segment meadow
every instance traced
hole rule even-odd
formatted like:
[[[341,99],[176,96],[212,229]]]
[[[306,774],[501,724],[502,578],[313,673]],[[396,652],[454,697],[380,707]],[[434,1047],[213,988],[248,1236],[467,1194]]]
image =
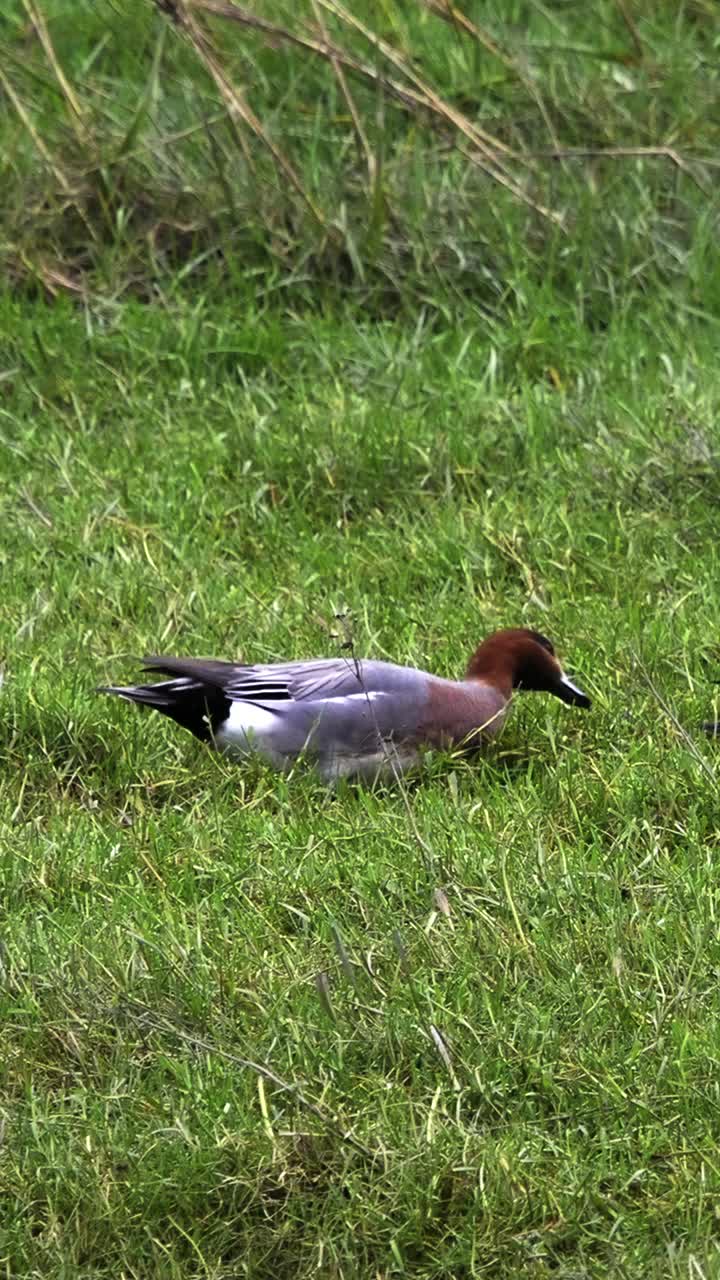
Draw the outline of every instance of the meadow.
[[[213,53],[148,5],[26,0],[0,18],[2,241],[0,736],[0,1274],[20,1278],[228,1280],[232,1277],[471,1278],[714,1277],[720,1274],[720,932],[718,750],[700,725],[720,712],[720,405],[717,147],[720,130],[717,25],[711,3],[466,6],[487,45],[420,4],[362,4],[353,11],[440,97],[442,130],[387,87],[401,72],[376,40],[365,60],[378,78],[342,83],[335,60],[196,11]],[[404,787],[324,786],[303,766],[287,776],[217,757],[169,722],[96,694],[96,685],[135,679],[144,652],[265,660],[358,652],[456,676],[487,632],[511,624],[541,629],[594,700],[590,713],[519,693],[500,742],[480,760],[438,753]],[[280,28],[338,40],[350,64],[361,36],[333,8],[267,2],[261,12]],[[452,110],[517,154],[509,188],[450,134]],[[232,111],[197,49],[251,99],[265,138]]]

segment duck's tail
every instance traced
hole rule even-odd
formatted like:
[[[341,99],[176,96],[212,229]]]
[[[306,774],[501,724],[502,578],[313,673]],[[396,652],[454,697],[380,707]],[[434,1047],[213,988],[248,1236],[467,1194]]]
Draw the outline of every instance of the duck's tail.
[[[227,718],[232,703],[217,685],[189,676],[177,678],[152,684],[141,684],[130,686],[100,686],[96,691],[118,696],[134,703],[154,709],[171,718],[202,741],[213,741],[217,731]]]

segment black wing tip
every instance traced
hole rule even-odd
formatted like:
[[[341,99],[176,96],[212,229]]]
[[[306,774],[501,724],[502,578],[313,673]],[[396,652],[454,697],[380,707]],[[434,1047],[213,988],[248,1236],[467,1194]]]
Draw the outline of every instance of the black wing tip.
[[[94,692],[114,695],[137,704],[158,707],[160,703],[152,685],[144,686],[97,686]]]
[[[228,716],[231,704],[220,688],[184,674],[178,678],[176,673],[169,673],[174,677],[169,680],[128,686],[98,686],[97,691],[117,696],[133,704],[157,711],[173,720],[203,742],[211,741]]]

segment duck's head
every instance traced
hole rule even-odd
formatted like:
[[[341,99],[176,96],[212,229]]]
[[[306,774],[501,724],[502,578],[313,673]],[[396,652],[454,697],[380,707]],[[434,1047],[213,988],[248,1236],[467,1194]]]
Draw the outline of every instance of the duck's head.
[[[482,643],[471,659],[466,672],[466,678],[493,684],[509,696],[512,690],[546,691],[568,704],[589,708],[592,701],[564,672],[556,656],[552,643],[541,633],[524,628],[497,630]]]

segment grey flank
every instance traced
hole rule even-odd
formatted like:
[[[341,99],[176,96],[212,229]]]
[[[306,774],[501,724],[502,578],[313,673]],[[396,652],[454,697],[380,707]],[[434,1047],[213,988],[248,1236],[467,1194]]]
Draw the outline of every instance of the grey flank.
[[[383,662],[333,659],[244,668],[236,667],[222,690],[231,701],[249,702],[275,715],[272,726],[263,733],[263,746],[281,756],[293,758],[305,750],[341,767],[342,758],[361,760],[382,751],[384,744],[415,740],[419,722],[428,702],[427,676],[415,670]]]

